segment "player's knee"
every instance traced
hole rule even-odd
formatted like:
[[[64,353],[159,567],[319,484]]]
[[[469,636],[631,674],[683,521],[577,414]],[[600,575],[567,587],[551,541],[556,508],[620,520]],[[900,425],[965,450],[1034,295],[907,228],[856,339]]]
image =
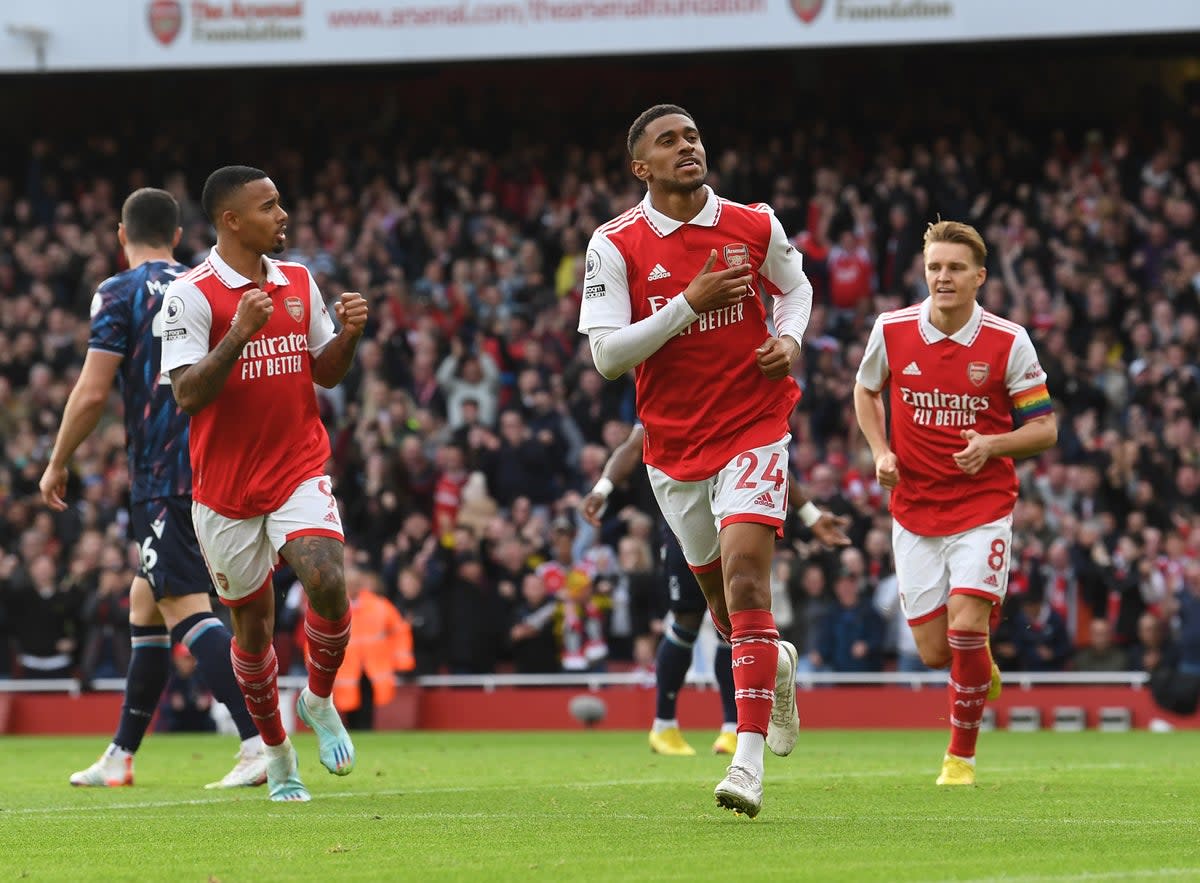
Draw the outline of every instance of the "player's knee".
[[[345,614],[349,607],[349,602],[345,586],[344,578],[339,573],[336,579],[323,580],[321,585],[309,588],[307,592],[310,606],[320,616],[327,619],[339,619]]]
[[[243,618],[239,619],[235,617],[235,640],[239,649],[250,654],[260,654],[266,651],[272,642],[273,636],[273,622],[266,619],[253,619]]]
[[[941,669],[949,666],[952,658],[950,649],[947,645],[946,647],[919,647],[918,651],[923,663],[930,668]]]
[[[769,577],[748,567],[744,568],[732,568],[727,577],[727,591],[732,609],[768,608],[770,603],[770,590]]]

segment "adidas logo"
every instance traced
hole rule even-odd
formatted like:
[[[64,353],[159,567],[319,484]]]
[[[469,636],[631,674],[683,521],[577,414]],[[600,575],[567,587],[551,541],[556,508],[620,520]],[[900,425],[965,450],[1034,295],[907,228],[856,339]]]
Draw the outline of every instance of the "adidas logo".
[[[984,578],[983,583],[989,586],[998,588],[998,582],[996,577],[994,574],[990,574]]]
[[[920,376],[922,373],[919,367],[915,361],[911,362],[903,369],[902,374],[909,376]]]
[[[654,281],[671,277],[671,273],[660,264],[656,263],[654,267],[647,277],[647,281]]]
[[[773,499],[769,492],[764,492],[755,498],[753,502],[755,505],[773,509],[775,506]]]

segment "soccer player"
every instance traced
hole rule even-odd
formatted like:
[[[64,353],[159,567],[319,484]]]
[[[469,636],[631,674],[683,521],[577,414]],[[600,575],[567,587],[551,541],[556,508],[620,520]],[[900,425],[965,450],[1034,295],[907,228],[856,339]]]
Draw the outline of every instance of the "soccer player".
[[[811,309],[811,287],[802,269],[802,260],[767,205],[744,206],[719,198],[704,182],[707,171],[705,150],[692,115],[676,105],[660,104],[646,110],[632,123],[627,140],[633,174],[648,187],[644,201],[594,231],[586,257],[585,286],[579,330],[588,334],[595,367],[610,380],[634,368],[639,417],[645,429],[644,458],[656,500],[706,598],[718,631],[731,642],[738,724],[737,745],[726,776],[714,789],[718,805],[754,817],[761,809],[764,742],[779,756],[793,750],[799,727],[795,703],[796,650],[780,639],[770,609],[770,580],[775,538],[782,528],[787,505],[788,419],[800,394],[790,374]],[[774,319],[779,337],[770,337],[759,285],[774,295]]]
[[[171,643],[187,645],[217,700],[226,704],[242,738],[238,761],[222,780],[205,787],[220,788],[260,785],[267,780],[263,743],[238,689],[229,660],[229,629],[213,614],[191,514],[192,469],[187,457],[187,415],[181,412],[158,371],[161,329],[160,308],[169,283],[188,271],[171,254],[180,237],[179,206],[168,192],[145,186],[125,200],[116,234],[131,268],[101,283],[91,304],[91,334],[83,368],[67,402],[59,432],[39,483],[43,502],[56,511],[66,511],[67,464],[99,423],[115,380],[125,407],[125,438],[130,479],[131,529],[143,562],[130,588],[130,631],[132,647],[120,717],[113,740],[94,765],[71,775],[72,786],[133,786],[133,761],[168,681]]]
[[[188,417],[178,407],[159,371],[162,324],[160,309],[169,283],[189,270],[174,260],[172,252],[181,235],[178,204],[167,191],[142,187],[126,199],[117,233],[130,269],[102,282],[92,302],[89,347],[79,378],[68,399],[57,438],[40,482],[41,497],[50,508],[64,512],[69,462],[77,449],[99,424],[115,379],[122,394],[131,488],[131,529],[142,563],[130,589],[131,653],[121,714],[113,741],[94,765],[70,776],[72,786],[118,786],[134,784],[134,759],[169,678],[171,642],[188,647],[213,695],[227,706],[243,741],[236,766],[220,781],[206,786],[212,788],[262,785],[267,777],[262,742],[235,681],[229,658],[230,632],[213,613],[209,598],[211,583],[206,577],[190,514],[192,473],[187,451]]]
[[[343,328],[337,334],[317,286],[305,266],[267,258],[285,249],[287,216],[274,183],[261,169],[230,165],[211,173],[201,194],[204,211],[217,230],[217,243],[204,263],[170,285],[164,310],[162,371],[169,375],[176,400],[193,417],[190,450],[195,476],[192,511],[200,546],[222,602],[230,607],[234,627],[233,668],[265,744],[269,797],[279,802],[311,799],[299,776],[297,757],[280,719],[276,659],[272,642],[274,605],[271,576],[278,555],[292,567],[307,594],[308,684],[297,701],[297,715],[317,733],[321,763],[333,774],[347,775],[355,764],[355,749],[330,697],[349,637],[350,615],[344,576],[343,536],[337,503],[324,468],[331,451],[312,383],[333,388],[349,370],[367,319],[367,302],[357,293],[344,293],[334,307]]]
[[[672,756],[693,756],[697,753],[685,740],[679,728],[676,712],[678,694],[684,683],[707,604],[694,575],[687,567],[677,540],[667,530],[662,550],[668,580],[670,608],[672,615],[670,628],[658,646],[655,669],[656,691],[656,713],[649,736],[650,749],[655,753]],[[580,514],[592,525],[597,526],[614,486],[625,482],[642,459],[644,428],[639,424],[634,426],[626,440],[614,450],[595,486],[579,503]],[[713,661],[714,675],[719,688],[724,724],[711,749],[716,754],[733,754],[736,749],[736,705],[729,643],[722,638],[718,642]],[[794,482],[788,481],[788,500],[820,542],[829,547],[849,545],[850,540],[843,532],[850,519],[822,511],[808,500]]]
[[[979,307],[976,297],[986,277],[986,246],[975,228],[951,220],[929,225],[924,238],[924,265],[929,297],[920,303],[878,316],[857,373],[854,397],[858,422],[875,458],[877,479],[891,494],[894,554],[901,605],[924,664],[938,669],[950,665],[949,690],[951,737],[937,785],[974,785],[976,742],[986,700],[999,694],[1000,678],[988,648],[989,616],[1004,599],[1008,580],[1013,511],[1018,487],[1012,458],[1033,456],[1056,444],[1057,428],[1043,371],[1026,330]],[[890,381],[891,434],[887,430],[881,390]],[[1014,412],[1022,424],[1014,430]]]

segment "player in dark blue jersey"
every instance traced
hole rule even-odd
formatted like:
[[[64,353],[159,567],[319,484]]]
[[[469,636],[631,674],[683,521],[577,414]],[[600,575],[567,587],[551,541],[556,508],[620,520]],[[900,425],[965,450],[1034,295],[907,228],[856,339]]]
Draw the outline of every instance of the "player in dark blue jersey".
[[[658,648],[655,665],[656,713],[649,736],[651,751],[670,756],[694,756],[696,752],[683,737],[676,717],[677,697],[692,663],[693,649],[708,609],[706,600],[673,535],[665,531],[662,555],[669,591],[671,623]],[[590,523],[597,526],[614,484],[624,483],[642,461],[644,430],[639,423],[633,428],[625,441],[613,451],[597,484],[579,503],[579,512]],[[713,753],[734,754],[736,747],[736,715],[731,648],[718,634],[718,645],[712,661],[722,703],[724,724],[713,745]],[[805,497],[794,480],[788,482],[788,501],[822,544],[828,547],[849,545],[850,539],[843,533],[850,520],[821,510]]]
[[[172,252],[180,237],[178,204],[167,191],[144,187],[130,195],[123,206],[118,236],[131,269],[102,282],[92,302],[90,346],[78,381],[67,401],[60,430],[39,486],[45,503],[55,510],[64,511],[69,459],[98,424],[115,379],[122,395],[131,485],[131,532],[142,562],[130,591],[131,654],[120,721],[112,743],[95,764],[70,776],[70,784],[84,786],[133,785],[133,760],[168,681],[171,641],[188,647],[213,695],[228,707],[243,741],[235,769],[210,787],[233,787],[264,784],[267,763],[262,743],[233,674],[230,657],[230,631],[212,612],[208,572],[200,553],[191,518],[191,471],[188,446],[188,416],[177,407],[167,378],[159,376],[162,327],[160,310],[168,284],[189,269],[175,262]]]

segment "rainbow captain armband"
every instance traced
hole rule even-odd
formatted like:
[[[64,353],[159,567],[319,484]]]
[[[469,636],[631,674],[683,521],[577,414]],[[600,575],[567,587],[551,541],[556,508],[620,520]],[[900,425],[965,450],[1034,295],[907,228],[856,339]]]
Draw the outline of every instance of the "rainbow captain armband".
[[[1053,409],[1049,393],[1046,384],[1042,384],[1017,393],[1012,398],[1013,410],[1020,418],[1023,423],[1035,418],[1051,414]]]

